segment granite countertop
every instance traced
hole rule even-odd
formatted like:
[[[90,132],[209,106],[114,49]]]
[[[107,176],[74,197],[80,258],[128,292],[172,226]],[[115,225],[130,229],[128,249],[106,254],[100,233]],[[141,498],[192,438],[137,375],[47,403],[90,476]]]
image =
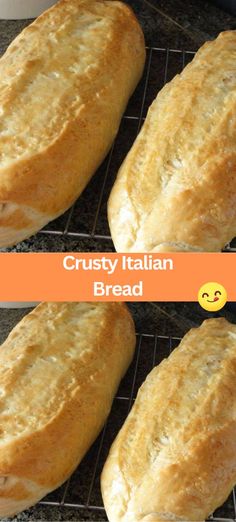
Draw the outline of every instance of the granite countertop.
[[[123,119],[113,152],[109,168],[107,173],[108,159],[105,160],[74,207],[73,212],[69,211],[46,227],[44,231],[6,251],[25,252],[49,251],[54,252],[77,251],[84,252],[95,251],[99,252],[114,251],[113,244],[109,236],[106,212],[107,199],[116,176],[118,169],[136,136],[138,124],[136,120]],[[143,28],[147,46],[162,49],[153,51],[146,98],[144,105],[143,117],[145,116],[148,106],[164,83],[167,55],[165,49],[192,51],[196,51],[206,40],[214,38],[220,31],[236,27],[235,17],[217,8],[213,2],[202,0],[144,0],[127,0],[134,10]],[[0,21],[0,55],[14,38],[30,21]],[[168,67],[166,79],[169,80],[182,69],[183,61],[189,61],[193,55],[189,53],[182,54],[170,51],[169,56]],[[127,108],[126,115],[139,117],[142,102],[147,69],[143,78]],[[108,177],[104,185],[106,173]]]
[[[99,483],[101,471],[111,444],[127,415],[128,401],[115,399],[113,407],[107,423],[104,438],[100,453],[98,467],[96,463],[101,437],[98,438],[72,477],[69,487],[65,491],[65,485],[49,495],[46,500],[55,504],[49,505],[40,504],[14,518],[12,522],[61,521],[74,521],[78,522],[89,521],[103,522],[107,520],[103,510],[83,509],[73,506],[73,504],[86,504],[92,479],[94,477],[89,506],[102,507],[102,502]],[[192,327],[199,326],[205,318],[224,316],[230,321],[236,323],[236,311],[229,306],[235,308],[235,305],[228,305],[221,311],[215,314],[205,312],[197,303],[131,303],[129,306],[135,321],[136,332],[140,334],[154,334],[167,337],[157,339],[155,364],[158,364],[162,358],[168,356],[170,347],[170,335],[173,349],[179,343],[179,339]],[[138,389],[151,369],[154,352],[154,338],[143,336],[134,387],[134,398]],[[0,343],[4,340],[11,329],[30,309],[24,310],[0,310]],[[130,397],[136,360],[135,360],[122,382],[117,395],[125,397]],[[224,518],[233,520],[234,514],[233,499],[231,495],[225,505],[217,511],[218,519]],[[61,506],[55,505],[63,499],[67,505]],[[10,522],[7,518],[2,522]]]

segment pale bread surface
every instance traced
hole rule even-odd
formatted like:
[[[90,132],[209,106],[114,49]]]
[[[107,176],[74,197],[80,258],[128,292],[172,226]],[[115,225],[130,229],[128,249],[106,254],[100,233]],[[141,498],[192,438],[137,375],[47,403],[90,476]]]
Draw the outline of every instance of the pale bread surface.
[[[157,367],[153,369],[140,389],[134,405],[126,421],[114,442],[104,467],[101,481],[104,504],[110,522],[127,522],[202,521],[226,500],[236,482],[236,325],[228,323],[224,318],[206,320],[200,327],[189,331],[177,349]]]
[[[128,252],[213,251],[220,251],[236,234],[236,53],[236,31],[228,31],[220,34],[216,40],[207,43],[199,50],[191,63],[187,65],[182,73],[178,75],[160,91],[150,108],[145,122],[139,135],[121,167],[109,199],[108,210],[109,221],[112,237],[117,251]]]
[[[0,452],[0,517],[11,516],[30,506],[64,482],[77,466],[99,433],[109,413],[113,399],[120,381],[132,359],[135,345],[134,325],[128,309],[121,303],[43,303],[20,321],[0,348],[0,423],[1,429]]]
[[[14,40],[0,60],[0,247],[9,246],[29,236],[68,208],[80,194],[109,150],[118,130],[121,118],[129,98],[142,74],[145,58],[145,50],[143,33],[132,11],[124,4],[118,1],[86,0],[61,0],[29,26]]]

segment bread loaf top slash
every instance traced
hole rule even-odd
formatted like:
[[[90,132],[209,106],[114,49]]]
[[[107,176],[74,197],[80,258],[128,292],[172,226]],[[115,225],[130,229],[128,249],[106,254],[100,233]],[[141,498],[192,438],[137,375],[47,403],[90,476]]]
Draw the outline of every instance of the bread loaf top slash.
[[[1,429],[0,450],[0,516],[10,516],[32,505],[49,492],[64,482],[76,467],[100,431],[109,413],[113,399],[121,379],[131,361],[134,352],[135,340],[134,326],[127,308],[120,303],[42,303],[16,326],[0,349],[0,425]]]
[[[102,480],[103,499],[110,522],[202,521],[226,500],[236,481],[236,325],[228,323],[225,319],[211,319],[204,322],[200,328],[190,330],[179,345],[166,360],[153,369],[140,389],[133,408],[112,447],[103,471]]]
[[[193,60],[184,70],[162,89],[151,106],[142,129],[120,170],[109,201],[109,221],[113,240],[117,251],[128,252],[213,251],[220,251],[236,234],[236,42],[236,31],[229,31],[220,34],[216,40],[203,45]]]
[[[79,195],[107,153],[117,132],[123,111],[141,75],[145,59],[145,49],[142,31],[132,11],[121,2],[96,0],[61,0],[57,5],[48,10],[14,40],[0,61],[0,247],[11,245],[27,237],[46,223],[67,209]]]

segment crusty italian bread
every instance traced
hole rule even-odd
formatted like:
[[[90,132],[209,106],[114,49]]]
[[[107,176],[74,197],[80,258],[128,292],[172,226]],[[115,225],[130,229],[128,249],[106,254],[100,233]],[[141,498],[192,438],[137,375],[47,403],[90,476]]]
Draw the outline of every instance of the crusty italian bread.
[[[102,474],[102,490],[105,507],[110,522],[119,522],[202,521],[226,499],[236,482],[236,326],[221,318],[206,320],[200,328],[190,330],[176,350],[149,374],[139,392],[133,408],[112,447]]]
[[[123,111],[142,73],[145,57],[144,38],[140,27],[132,11],[121,2],[96,0],[61,0],[58,4],[43,14],[16,38],[0,61],[0,247],[9,246],[26,238],[67,209],[80,194],[107,153],[117,132]]]
[[[40,305],[16,326],[0,349],[0,419],[1,433],[0,456],[0,517],[10,516],[34,504],[45,495],[65,481],[76,467],[99,433],[109,413],[114,395],[121,379],[132,359],[135,343],[134,326],[130,315],[126,307],[119,303],[45,303]]]
[[[185,69],[163,88],[150,108],[146,120],[140,133],[122,166],[110,197],[108,210],[111,233],[117,251],[132,252],[207,251],[220,251],[236,234],[236,63],[235,59],[236,41],[236,31],[229,31],[220,34],[216,40],[205,44],[198,52],[193,60]]]

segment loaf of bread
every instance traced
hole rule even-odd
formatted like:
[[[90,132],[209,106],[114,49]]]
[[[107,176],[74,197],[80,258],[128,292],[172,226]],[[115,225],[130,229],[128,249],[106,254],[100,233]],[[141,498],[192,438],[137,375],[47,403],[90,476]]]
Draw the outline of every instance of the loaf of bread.
[[[112,447],[102,474],[102,490],[105,507],[110,522],[127,522],[202,521],[226,500],[236,481],[236,326],[221,318],[205,320],[201,327],[190,331],[173,353],[150,373],[139,392],[133,408]]]
[[[145,50],[143,33],[132,11],[121,2],[97,0],[61,0],[58,4],[47,11],[17,37],[0,61],[0,247],[9,246],[28,237],[67,209],[80,194],[110,148],[118,129],[122,115],[128,100],[142,74],[145,58]]]
[[[151,106],[142,129],[132,148],[122,166],[110,197],[108,210],[111,233],[117,251],[132,252],[207,251],[220,251],[236,234],[236,63],[235,59],[236,39],[236,31],[229,31],[220,34],[216,40],[205,44],[197,53],[194,59],[185,69],[163,88]]]
[[[99,433],[109,413],[113,399],[120,381],[132,359],[135,343],[134,325],[127,308],[122,303],[43,303],[21,321],[13,330],[1,348],[0,353],[0,420],[1,434],[0,457],[0,517],[10,516],[30,506],[64,482],[76,467]]]

